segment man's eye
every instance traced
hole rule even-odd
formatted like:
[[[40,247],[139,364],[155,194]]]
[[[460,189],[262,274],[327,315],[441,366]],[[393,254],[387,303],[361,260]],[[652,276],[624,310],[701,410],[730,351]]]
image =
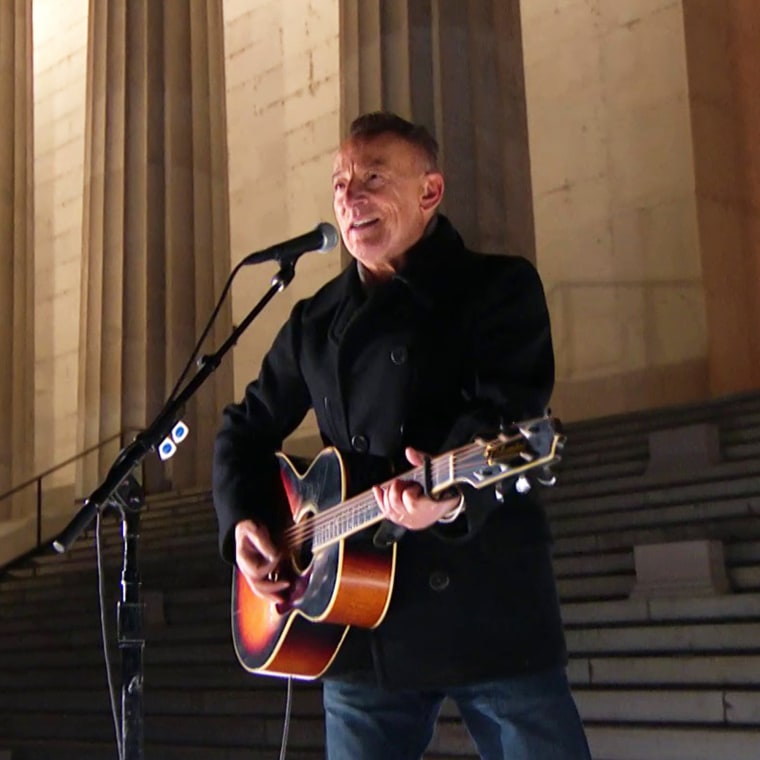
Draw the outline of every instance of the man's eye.
[[[336,192],[341,191],[345,189],[345,182],[341,181],[334,183],[334,187],[333,188],[334,192]]]

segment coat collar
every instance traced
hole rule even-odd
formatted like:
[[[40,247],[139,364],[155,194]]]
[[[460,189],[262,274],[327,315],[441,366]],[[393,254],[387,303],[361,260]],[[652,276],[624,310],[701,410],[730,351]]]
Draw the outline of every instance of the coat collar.
[[[431,309],[440,298],[449,296],[447,292],[455,280],[452,276],[461,265],[465,247],[462,239],[446,216],[438,214],[436,226],[430,234],[422,238],[409,252],[406,266],[394,278],[406,285],[414,296]]]
[[[394,299],[400,291],[406,291],[418,305],[428,312],[432,312],[440,301],[450,299],[450,292],[456,281],[456,271],[462,262],[462,255],[466,249],[460,236],[446,217],[439,214],[434,229],[414,245],[409,251],[406,266],[389,281],[380,285],[370,286],[376,291],[371,294],[362,282],[358,268],[358,262],[354,261],[339,277],[343,280],[343,291],[338,308],[330,326],[329,333],[332,340],[339,343],[354,315],[370,297],[375,303],[382,302],[386,298]]]
[[[434,226],[408,251],[406,264],[402,270],[395,274],[390,283],[404,286],[416,300],[428,309],[432,309],[452,281],[451,275],[461,261],[461,255],[465,249],[463,241],[447,217],[440,214],[434,218]],[[364,289],[361,279],[358,262],[354,262],[351,267],[353,271],[349,284],[349,292],[355,294],[357,288]],[[388,287],[388,282],[375,287],[382,289]]]

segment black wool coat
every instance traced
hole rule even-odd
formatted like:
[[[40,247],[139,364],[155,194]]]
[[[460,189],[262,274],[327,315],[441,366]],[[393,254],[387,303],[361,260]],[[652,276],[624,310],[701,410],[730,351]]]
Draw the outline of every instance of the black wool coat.
[[[337,447],[346,460],[352,494],[410,468],[402,453],[408,444],[435,455],[498,431],[500,425],[544,414],[552,390],[554,367],[549,321],[542,286],[534,267],[523,258],[470,252],[448,220],[440,215],[432,232],[411,249],[405,269],[386,284],[364,289],[355,263],[295,308],[264,359],[259,377],[247,387],[243,402],[226,407],[215,445],[213,476],[222,555],[234,562],[234,524],[249,517],[272,525],[274,453],[312,406],[325,444]],[[326,677],[367,680],[392,688],[433,688],[530,672],[565,662],[566,653],[549,551],[549,533],[543,511],[532,493],[520,495],[508,484],[504,504],[496,499],[493,487],[479,490],[465,488],[466,510],[455,523],[407,533],[400,537],[393,595],[385,620],[373,631],[352,628]],[[371,540],[371,534],[350,540]]]

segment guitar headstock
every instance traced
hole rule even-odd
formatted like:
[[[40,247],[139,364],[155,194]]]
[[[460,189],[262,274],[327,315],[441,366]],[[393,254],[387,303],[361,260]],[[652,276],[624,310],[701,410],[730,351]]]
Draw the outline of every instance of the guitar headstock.
[[[535,469],[538,482],[544,485],[553,485],[556,479],[550,469],[559,459],[566,437],[558,430],[560,421],[548,416],[518,422],[497,437],[488,441],[478,440],[472,445],[459,450],[455,455],[454,470],[454,480],[461,482],[466,482],[478,489],[511,477],[516,477]]]

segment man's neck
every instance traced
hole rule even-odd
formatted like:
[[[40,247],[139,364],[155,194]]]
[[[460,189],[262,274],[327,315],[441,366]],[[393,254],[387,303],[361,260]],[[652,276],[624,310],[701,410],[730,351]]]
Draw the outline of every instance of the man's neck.
[[[366,288],[372,287],[388,281],[394,277],[399,271],[391,269],[381,272],[373,272],[357,260],[357,270],[362,285]],[[409,250],[415,247],[420,241],[425,239],[432,235],[438,224],[438,214],[435,214],[427,223],[422,235],[419,239]],[[404,262],[402,268],[406,265],[406,256],[401,260]]]

